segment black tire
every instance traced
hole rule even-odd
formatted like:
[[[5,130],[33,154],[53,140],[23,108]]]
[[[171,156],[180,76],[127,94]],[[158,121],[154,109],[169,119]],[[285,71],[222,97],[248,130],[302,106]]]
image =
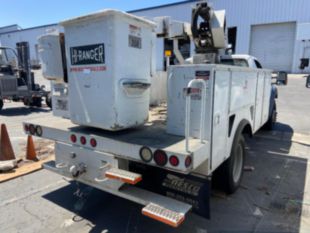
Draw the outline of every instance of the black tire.
[[[23,100],[23,104],[26,106],[30,106],[30,102],[28,98],[24,98]]]
[[[32,101],[32,105],[36,107],[40,107],[38,108],[42,107],[42,98],[40,97],[33,97]]]
[[[2,99],[0,99],[0,112],[3,108],[4,103]]]
[[[230,157],[214,172],[214,178],[219,187],[228,194],[233,194],[239,187],[242,179],[245,156],[245,141],[244,137],[241,133],[240,135],[236,135],[232,146]]]
[[[276,104],[274,104],[274,106],[270,115],[267,122],[265,123],[264,128],[265,130],[272,131],[274,128],[277,118]]]
[[[306,80],[306,87],[309,88],[310,88],[310,76],[308,76]]]
[[[50,92],[46,97],[45,101],[47,106],[52,109],[52,98]]]
[[[23,100],[25,106],[34,107],[42,107],[42,98],[40,97],[32,97],[31,99],[25,98],[24,97],[24,102]]]

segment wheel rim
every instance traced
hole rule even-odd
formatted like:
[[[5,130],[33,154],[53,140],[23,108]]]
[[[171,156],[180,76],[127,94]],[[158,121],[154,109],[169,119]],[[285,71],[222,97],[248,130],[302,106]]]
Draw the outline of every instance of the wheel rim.
[[[234,160],[233,169],[233,179],[235,183],[238,183],[240,179],[242,173],[243,155],[243,150],[241,144],[239,143],[237,147],[235,156]]]

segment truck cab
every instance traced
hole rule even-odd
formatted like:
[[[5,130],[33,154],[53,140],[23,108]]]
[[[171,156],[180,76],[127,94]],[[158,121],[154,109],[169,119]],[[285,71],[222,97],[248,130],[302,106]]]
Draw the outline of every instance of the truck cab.
[[[260,69],[262,69],[262,66],[258,60],[258,59],[252,56],[244,54],[235,54],[233,55],[225,55],[221,56],[221,64],[237,66],[253,68]]]

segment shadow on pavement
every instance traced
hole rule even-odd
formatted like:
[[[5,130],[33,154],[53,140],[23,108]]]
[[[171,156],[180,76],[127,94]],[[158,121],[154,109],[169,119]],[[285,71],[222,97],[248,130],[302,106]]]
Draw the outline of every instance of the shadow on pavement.
[[[290,140],[277,140],[261,137],[256,137],[247,141],[247,156],[246,165],[255,167],[253,171],[245,171],[241,187],[235,194],[229,196],[223,195],[214,195],[211,199],[211,220],[204,219],[194,214],[189,214],[186,220],[179,228],[175,229],[141,215],[142,206],[79,183],[80,192],[76,192],[78,188],[74,182],[62,188],[46,194],[44,198],[76,214],[73,219],[78,223],[82,218],[92,223],[92,228],[89,232],[95,233],[104,231],[133,233],[144,232],[158,233],[171,232],[205,233],[214,232],[226,233],[273,232],[299,232],[302,213],[302,207],[307,167],[307,160],[296,156],[291,149],[292,145]],[[286,129],[290,127],[283,125]]]
[[[292,127],[286,124],[280,122],[276,122],[274,129],[275,128],[274,130],[284,132],[288,132],[293,133],[294,131]]]
[[[50,112],[51,110],[47,108],[38,108],[32,107],[34,108],[26,107],[19,107],[13,108],[13,107],[11,108],[5,108],[0,111],[0,116],[16,116],[29,115],[33,113],[46,112]]]

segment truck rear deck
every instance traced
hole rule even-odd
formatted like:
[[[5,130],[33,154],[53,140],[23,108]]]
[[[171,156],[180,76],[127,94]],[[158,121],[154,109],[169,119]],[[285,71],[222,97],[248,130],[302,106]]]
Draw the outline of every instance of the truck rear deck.
[[[199,139],[193,138],[189,138],[189,145],[190,151],[186,151],[185,144],[185,137],[173,135],[166,133],[166,106],[161,106],[150,110],[149,115],[149,120],[145,125],[138,128],[125,130],[116,132],[112,132],[99,129],[75,125],[69,119],[60,119],[57,117],[47,123],[44,119],[37,121],[24,123],[26,133],[63,143],[98,151],[112,154],[116,157],[144,163],[140,157],[140,151],[142,147],[148,147],[153,153],[157,150],[166,151],[168,158],[171,154],[177,156],[179,160],[179,166],[173,166],[169,163],[161,167],[168,169],[184,173],[188,173],[199,166],[205,160],[206,156],[202,152],[208,145],[207,140],[202,143]],[[31,132],[30,128],[37,129],[39,126],[41,133]],[[146,165],[157,166],[154,161],[150,161]],[[91,140],[96,140],[96,146],[91,145]],[[186,159],[192,162],[189,164],[185,164]],[[72,137],[76,137],[76,141],[72,142]],[[85,143],[80,141],[85,138]]]
[[[189,139],[190,148],[194,151],[190,152],[185,150],[185,137],[166,134],[166,106],[151,108],[149,120],[143,127],[116,132],[112,132],[75,125],[69,120],[56,117],[48,122],[43,119],[24,123],[24,129],[27,134],[54,140],[55,144],[56,161],[47,163],[43,166],[49,170],[113,194],[141,204],[145,206],[142,210],[143,214],[173,226],[178,226],[184,219],[185,214],[192,208],[192,204],[186,204],[197,202],[193,199],[206,195],[199,194],[200,186],[209,187],[207,180],[195,177],[196,181],[189,185],[189,176],[184,174],[190,173],[194,168],[195,156],[201,154],[201,150],[208,144],[202,144],[199,139]],[[180,165],[174,166],[168,162],[163,166],[158,166],[153,160],[147,163],[141,160],[140,149],[147,147],[154,151],[165,151],[169,157],[173,155],[178,157]],[[135,184],[144,179],[144,175],[138,174],[139,170],[133,170],[129,168],[133,164],[147,165],[145,172],[151,172],[151,176],[146,174],[144,183],[140,186]],[[187,197],[179,199],[185,192]],[[209,189],[203,188],[204,192],[209,193]],[[190,165],[185,164],[189,157]],[[95,138],[96,144],[90,142]],[[156,170],[160,173],[154,177]],[[152,184],[150,189],[146,188]],[[80,169],[79,173],[75,172]]]

